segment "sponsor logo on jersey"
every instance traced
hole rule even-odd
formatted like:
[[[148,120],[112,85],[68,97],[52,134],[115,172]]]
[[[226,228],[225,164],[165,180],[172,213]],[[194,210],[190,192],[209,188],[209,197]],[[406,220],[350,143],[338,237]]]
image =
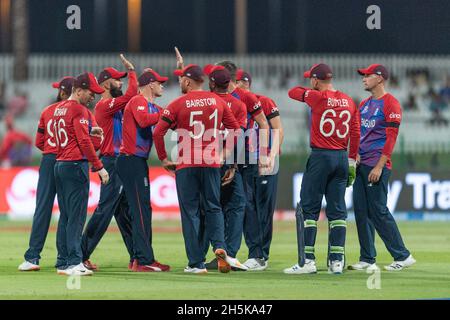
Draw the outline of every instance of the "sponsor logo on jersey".
[[[379,108],[377,108],[374,113],[374,116],[378,116],[377,115],[379,111]]]
[[[67,108],[56,108],[54,112],[54,116],[65,116],[67,112]]]
[[[392,119],[401,119],[401,115],[393,112],[391,114],[390,112],[389,118]]]
[[[164,115],[170,115],[170,111],[166,109],[164,109],[163,112]]]
[[[82,118],[81,120],[80,118],[80,124],[88,125],[89,123],[90,122],[86,119]]]
[[[109,108],[113,108],[115,100],[115,98],[113,98],[109,104]]]
[[[145,111],[145,106],[138,106],[137,109],[137,111]]]
[[[369,106],[367,105],[366,104],[364,108],[361,112],[361,114],[364,114],[368,112]]]
[[[375,127],[376,122],[375,119],[369,120],[370,119],[361,118],[361,126],[367,128],[371,128]]]

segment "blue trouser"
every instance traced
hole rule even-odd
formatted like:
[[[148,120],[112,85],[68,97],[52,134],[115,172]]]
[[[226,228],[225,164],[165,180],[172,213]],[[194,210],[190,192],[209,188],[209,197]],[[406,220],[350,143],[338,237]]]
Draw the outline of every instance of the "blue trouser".
[[[56,267],[61,268],[80,264],[82,261],[81,240],[83,228],[86,220],[89,192],[89,174],[88,161],[57,161],[55,165],[55,178],[57,195],[60,212],[60,216],[58,224],[56,244],[58,253]]]
[[[320,213],[323,196],[325,196],[327,202],[326,215],[329,221],[329,261],[337,260],[342,261],[344,256],[344,252],[346,231],[346,222],[347,214],[345,200],[345,194],[348,177],[348,153],[344,150],[330,150],[313,148],[307,163],[301,186],[300,205],[303,215],[305,228],[304,235],[306,259],[315,259],[315,244],[317,232],[317,223]]]
[[[257,164],[243,165],[239,167],[242,176],[244,188],[244,192],[246,197],[246,203],[244,223],[244,235],[246,244],[249,250],[248,254],[248,258],[258,258],[262,259],[264,256],[263,251],[262,224],[262,218],[258,215],[260,214],[257,209],[257,181],[259,176]]]
[[[241,245],[242,239],[245,208],[246,199],[244,193],[242,178],[240,172],[236,169],[235,175],[231,183],[221,187],[220,201],[224,216],[225,234],[225,241],[227,249],[227,254],[232,257],[236,257]],[[229,167],[227,164],[221,167],[221,177],[224,176]],[[206,255],[209,248],[209,240],[206,238],[205,255]]]
[[[132,229],[129,213],[129,207],[120,178],[117,172],[115,162],[117,157],[103,156],[101,159],[105,168],[109,175],[109,183],[101,186],[99,203],[88,223],[84,231],[82,239],[82,243],[83,261],[88,260],[105,233],[114,215],[126,247],[132,262],[133,258],[133,242],[131,233]]]
[[[54,168],[56,161],[56,154],[46,154],[42,156],[39,172],[39,178],[37,186],[36,201],[36,208],[33,218],[32,229],[29,241],[29,247],[24,256],[25,260],[29,261],[35,264],[39,264],[40,254],[43,248],[49,228],[51,220],[53,207],[56,194],[56,190]]]
[[[263,256],[265,260],[269,260],[270,245],[271,245],[273,230],[273,217],[275,209],[276,203],[277,191],[278,177],[278,173],[274,175],[260,176],[257,179],[257,202],[256,200],[257,206],[258,215],[260,218],[261,223],[262,241],[262,246]]]
[[[125,195],[129,205],[132,230],[132,236],[134,253],[133,255],[138,261],[139,265],[147,265],[152,264],[155,260],[152,245],[152,211],[150,201],[150,189],[148,165],[146,159],[142,157],[121,155],[117,158],[116,165],[117,171],[122,182]]]
[[[392,215],[387,207],[388,181],[392,171],[384,167],[379,182],[375,183],[369,184],[368,179],[369,173],[374,168],[360,163],[357,169],[356,179],[353,188],[353,196],[355,216],[360,246],[360,260],[369,263],[375,263],[376,257],[376,251],[374,241],[375,233],[375,229],[383,241],[387,249],[395,261],[401,261],[406,259],[411,254],[405,246],[397,225]]]
[[[220,169],[208,167],[188,167],[176,171],[176,183],[178,198],[181,214],[182,229],[189,266],[193,268],[204,268],[205,255],[205,238],[210,240],[214,251],[219,248],[226,250],[224,235],[224,216],[222,212],[220,201]],[[204,212],[204,219],[202,219],[201,214],[202,209]]]

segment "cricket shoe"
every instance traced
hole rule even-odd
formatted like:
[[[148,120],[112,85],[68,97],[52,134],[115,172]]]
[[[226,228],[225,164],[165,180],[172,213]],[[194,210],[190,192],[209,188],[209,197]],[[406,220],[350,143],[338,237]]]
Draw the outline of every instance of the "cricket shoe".
[[[62,274],[70,276],[89,276],[93,275],[93,271],[86,268],[83,263],[80,263],[80,264],[72,266],[70,266],[61,273],[59,271],[61,270],[58,270],[58,274]]]
[[[86,269],[93,271],[98,271],[99,268],[98,267],[95,263],[94,265],[89,259],[85,261],[84,260],[83,265],[84,265]]]
[[[402,261],[395,261],[389,265],[384,267],[386,271],[399,271],[403,270],[403,269],[411,266],[416,263],[416,261],[411,254],[410,256],[406,259]]]
[[[244,264],[248,269],[248,271],[262,271],[266,269],[268,265],[264,259],[256,258],[251,258],[244,262]]]
[[[139,265],[137,262],[133,267],[132,271],[137,272],[166,272],[170,271],[170,267],[171,266],[162,264],[155,260],[152,264],[148,265]]]
[[[289,268],[284,269],[283,273],[288,274],[313,274],[317,273],[317,268],[315,262],[315,260],[311,260],[307,259],[303,267],[300,267],[299,264],[295,264],[295,265]]]
[[[336,260],[332,260],[328,268],[328,273],[333,274],[341,274],[343,273],[343,269],[344,265],[343,261]]]
[[[379,270],[378,265],[377,267],[376,263],[371,264],[364,261],[359,261],[359,262],[348,266],[348,270],[363,270],[372,271]]]
[[[133,259],[133,260],[129,262],[128,269],[129,270],[131,270],[132,272],[133,268],[136,268],[137,266],[137,259]]]
[[[186,267],[185,267],[184,271],[185,273],[202,274],[207,274],[208,272],[206,268],[192,268],[188,266]]]
[[[219,272],[223,273],[227,273],[230,272],[231,268],[230,264],[227,261],[227,254],[225,250],[220,248],[215,250],[215,254],[217,259],[218,267]]]
[[[18,270],[21,271],[38,271],[40,270],[40,266],[38,264],[34,264],[28,261],[24,261],[20,266],[19,264]]]
[[[211,262],[205,263],[205,266],[208,271],[209,270],[218,270],[218,262],[217,258],[215,258],[210,261]]]
[[[247,271],[248,269],[248,267],[241,263],[237,258],[233,258],[229,256],[227,256],[226,260],[230,266],[232,271]]]

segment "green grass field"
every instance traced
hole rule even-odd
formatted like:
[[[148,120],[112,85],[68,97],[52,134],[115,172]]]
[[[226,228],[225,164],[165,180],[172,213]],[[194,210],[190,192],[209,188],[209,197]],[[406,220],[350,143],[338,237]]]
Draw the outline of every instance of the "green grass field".
[[[450,222],[404,222],[399,224],[404,240],[416,258],[418,263],[411,268],[398,273],[381,272],[381,289],[368,289],[366,284],[369,274],[356,271],[347,271],[342,275],[329,275],[326,271],[326,222],[319,223],[318,242],[316,247],[319,273],[315,275],[283,275],[282,269],[296,263],[296,247],[295,224],[291,222],[276,222],[269,267],[265,272],[234,272],[227,274],[211,272],[206,275],[183,274],[183,269],[187,263],[182,236],[179,228],[181,223],[177,221],[166,222],[154,221],[154,248],[157,259],[172,266],[172,271],[168,273],[134,273],[127,270],[127,254],[116,227],[112,225],[91,259],[101,267],[94,276],[81,278],[81,288],[77,290],[69,290],[66,285],[67,277],[57,275],[53,266],[56,257],[55,240],[55,231],[50,232],[41,260],[41,272],[23,273],[17,271],[17,266],[22,262],[23,254],[27,247],[30,227],[30,222],[10,222],[3,219],[0,223],[0,299],[206,299],[409,299],[450,298]],[[349,222],[346,252],[348,261],[353,263],[359,258],[355,225]],[[390,263],[391,259],[381,242],[377,238],[378,260],[379,267]],[[238,257],[245,262],[247,251],[244,243]]]

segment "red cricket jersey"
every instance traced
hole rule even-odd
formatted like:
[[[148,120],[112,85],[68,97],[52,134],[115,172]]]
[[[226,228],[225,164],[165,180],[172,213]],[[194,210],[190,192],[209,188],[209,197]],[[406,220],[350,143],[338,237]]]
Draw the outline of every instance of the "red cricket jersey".
[[[225,128],[236,130],[241,128],[224,100],[218,97],[215,93],[204,91],[192,91],[171,102],[163,112],[154,132],[155,146],[160,160],[166,159],[167,155],[164,143],[164,136],[169,128],[176,126],[178,135],[178,155],[177,170],[188,167],[221,167],[220,154],[218,146],[218,138],[220,126],[222,122]]]
[[[90,134],[91,127],[96,125],[95,119],[90,111],[84,106],[73,100],[68,100],[60,103],[55,107],[52,119],[53,132],[57,146],[57,161],[77,161],[87,159],[92,165],[92,171],[97,171],[103,168],[103,164],[96,155],[93,143]]]
[[[142,95],[136,95],[128,102],[125,108],[123,118],[123,126],[122,130],[123,134],[122,144],[120,148],[120,153],[129,155],[133,155],[147,159],[148,159],[153,142],[153,128],[159,120],[159,112],[161,108],[155,104],[148,102],[146,98]]]
[[[247,128],[253,128],[254,126],[254,117],[260,113],[263,112],[260,101],[259,100],[254,93],[242,89],[238,87],[236,87],[234,91],[230,94],[232,95],[236,98],[242,101],[246,106],[248,115],[247,118]]]
[[[55,137],[54,137],[52,120],[54,111],[56,107],[60,102],[58,102],[53,104],[46,107],[41,113],[35,140],[35,146],[42,151],[43,154],[57,154],[57,147]]]
[[[232,112],[235,118],[239,124],[242,129],[245,129],[247,125],[247,109],[245,104],[241,101],[230,94],[228,93],[216,93],[219,97],[223,99]]]
[[[138,94],[136,73],[133,71],[128,72],[128,87],[126,93],[121,97],[105,99],[101,99],[95,106],[95,117],[99,126],[103,129],[104,139],[100,150],[101,156],[118,156],[122,140],[122,126],[123,110],[132,97]]]
[[[270,98],[263,95],[255,94],[256,96],[259,100],[261,104],[262,109],[268,121],[273,118],[280,115],[279,110],[274,101]]]
[[[302,87],[293,87],[289,92],[289,97],[296,100],[306,103],[311,109],[311,117],[310,140],[311,147],[334,150],[347,149],[350,141],[349,158],[356,159],[360,141],[360,121],[359,112],[352,99],[347,95],[339,91],[329,91],[331,90],[320,91]]]

